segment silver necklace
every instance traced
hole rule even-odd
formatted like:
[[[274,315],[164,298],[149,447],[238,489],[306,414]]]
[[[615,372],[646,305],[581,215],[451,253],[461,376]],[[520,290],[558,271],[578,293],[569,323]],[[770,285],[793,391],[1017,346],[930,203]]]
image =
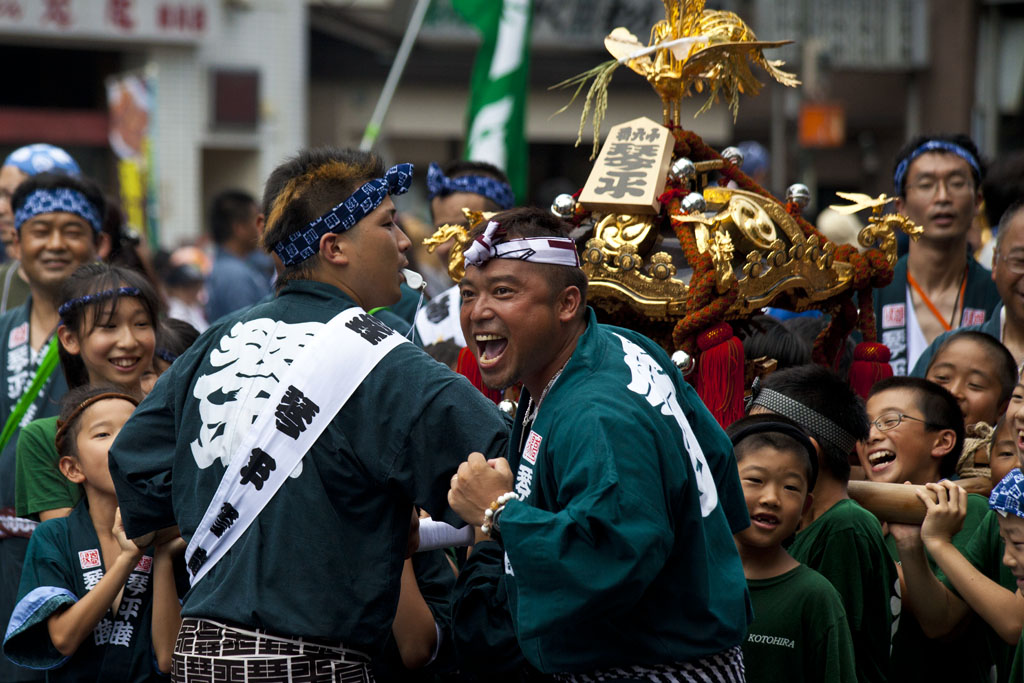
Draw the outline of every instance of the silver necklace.
[[[542,403],[549,391],[565,369],[569,360],[567,359],[563,366],[558,370],[545,387],[535,405],[532,394],[529,398],[526,413],[523,424],[525,430],[527,425],[531,425],[536,418]]]

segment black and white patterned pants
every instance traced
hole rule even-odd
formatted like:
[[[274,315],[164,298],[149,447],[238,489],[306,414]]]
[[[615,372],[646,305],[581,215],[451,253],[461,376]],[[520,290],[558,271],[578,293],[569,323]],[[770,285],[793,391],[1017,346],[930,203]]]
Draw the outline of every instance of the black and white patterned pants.
[[[227,683],[237,681],[252,683],[373,683],[368,656],[340,646],[334,647],[297,638],[286,638],[238,628],[205,619],[184,618],[179,632],[173,657],[171,674],[173,683]]]
[[[557,674],[554,679],[571,683],[651,682],[662,683],[745,683],[745,674],[741,646],[734,647],[694,661],[652,666],[638,666],[617,667],[585,673],[569,674]]]

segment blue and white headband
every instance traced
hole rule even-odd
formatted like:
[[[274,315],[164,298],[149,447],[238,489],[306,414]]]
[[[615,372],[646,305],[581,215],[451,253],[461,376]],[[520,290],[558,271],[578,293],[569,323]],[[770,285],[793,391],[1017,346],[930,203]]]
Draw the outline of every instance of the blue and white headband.
[[[513,191],[508,184],[487,176],[470,174],[463,175],[453,178],[446,177],[439,165],[435,163],[431,163],[428,168],[427,180],[428,194],[428,199],[432,199],[439,195],[443,196],[455,192],[465,192],[481,195],[493,201],[503,210],[511,209],[515,203]]]
[[[504,240],[504,231],[496,221],[490,221],[482,234],[478,235],[464,253],[464,259],[467,266],[483,267],[491,258],[498,258],[522,260],[531,262],[574,267],[580,267],[580,261],[574,242],[571,238],[549,237],[538,237]]]
[[[1011,513],[1024,519],[1024,510],[1022,506],[1024,502],[1024,475],[1019,468],[1014,468],[992,489],[989,499],[989,507],[1004,516]]]
[[[68,312],[78,307],[92,303],[122,296],[130,296],[137,297],[141,296],[140,288],[125,286],[117,288],[101,291],[93,294],[89,294],[66,301],[58,308],[58,313],[62,320]]]
[[[915,149],[902,161],[898,165],[894,174],[894,184],[897,196],[902,196],[904,192],[903,184],[908,170],[911,163],[923,154],[930,152],[944,152],[954,154],[964,159],[972,168],[977,179],[981,178],[980,166],[975,155],[963,147],[951,142],[939,140],[928,140]]]
[[[292,266],[302,262],[318,253],[320,238],[329,232],[339,233],[349,230],[378,207],[388,195],[402,195],[408,191],[412,181],[413,165],[408,163],[392,166],[382,178],[371,180],[360,187],[348,198],[312,222],[304,229],[290,234],[273,247],[285,266]]]
[[[22,224],[38,215],[57,212],[71,213],[79,216],[88,222],[97,233],[102,231],[100,211],[84,194],[77,190],[65,187],[60,187],[51,189],[38,189],[32,192],[25,200],[22,205],[15,213],[15,229],[20,230]]]
[[[2,165],[7,166],[14,166],[27,175],[32,176],[45,172],[54,171],[61,171],[70,175],[80,175],[80,168],[73,158],[62,148],[44,143],[36,143],[19,148],[7,156]]]

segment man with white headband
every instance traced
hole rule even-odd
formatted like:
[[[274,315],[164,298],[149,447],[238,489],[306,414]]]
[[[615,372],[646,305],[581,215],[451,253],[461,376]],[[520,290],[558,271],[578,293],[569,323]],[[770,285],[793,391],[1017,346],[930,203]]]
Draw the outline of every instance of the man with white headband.
[[[967,235],[982,202],[981,185],[985,170],[973,141],[967,135],[928,135],[913,139],[898,153],[893,176],[898,211],[924,229],[917,242],[911,241],[908,253],[895,263],[893,283],[874,292],[874,307],[878,340],[890,348],[892,369],[895,375],[907,375],[930,343],[944,332],[964,326],[984,323],[1001,301],[990,271],[968,257]]]
[[[506,458],[491,460],[474,452],[453,477],[449,501],[462,518],[480,529],[479,542],[462,571],[453,605],[453,630],[461,666],[469,670],[487,667],[485,646],[507,658],[516,654],[512,633],[528,665],[564,680],[589,681],[620,680],[743,681],[740,645],[749,621],[749,596],[732,534],[749,523],[729,440],[661,348],[636,332],[599,324],[586,303],[587,282],[564,224],[546,211],[517,209],[499,214],[475,231],[474,243],[466,251],[466,274],[461,283],[463,329],[487,385],[500,388],[522,380],[524,388]],[[493,629],[501,620],[486,606],[507,592],[504,637]]]
[[[110,453],[110,466],[127,534],[141,545],[161,529],[177,524],[188,545],[185,555],[192,585],[182,608],[183,623],[172,667],[176,681],[257,680],[272,670],[274,681],[367,681],[369,660],[380,653],[391,636],[414,503],[441,520],[461,523],[446,505],[447,483],[465,454],[479,449],[496,457],[506,447],[508,427],[498,410],[475,389],[365,311],[398,301],[409,240],[395,223],[392,196],[407,191],[413,167],[404,163],[387,170],[377,156],[352,150],[308,149],[279,166],[267,181],[263,208],[268,221],[263,244],[284,262],[276,298],[213,326],[172,366],[122,430]]]
[[[58,365],[58,353],[55,333],[59,320],[59,285],[80,266],[96,260],[98,251],[109,240],[101,229],[105,208],[103,196],[96,184],[84,177],[50,172],[30,177],[19,185],[11,200],[16,230],[15,241],[20,251],[22,268],[29,282],[30,296],[25,303],[0,317],[0,364],[6,380],[0,389],[0,420],[4,425],[0,437],[0,623],[6,624],[15,603],[20,567],[34,523],[14,517],[16,448],[20,428],[35,419],[56,415],[67,385]],[[0,662],[0,681],[38,680],[37,672],[13,666],[5,657]]]

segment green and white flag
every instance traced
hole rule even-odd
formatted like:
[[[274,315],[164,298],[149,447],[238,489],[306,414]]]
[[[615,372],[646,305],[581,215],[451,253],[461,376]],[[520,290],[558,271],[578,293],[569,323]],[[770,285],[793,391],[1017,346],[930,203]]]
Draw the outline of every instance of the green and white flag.
[[[530,33],[532,12],[530,0],[452,0],[453,8],[481,31],[484,39],[473,69],[467,120],[467,143],[465,153],[467,159],[492,163],[506,172],[518,201],[523,201],[526,193],[528,152],[525,136],[525,117],[528,81]]]

